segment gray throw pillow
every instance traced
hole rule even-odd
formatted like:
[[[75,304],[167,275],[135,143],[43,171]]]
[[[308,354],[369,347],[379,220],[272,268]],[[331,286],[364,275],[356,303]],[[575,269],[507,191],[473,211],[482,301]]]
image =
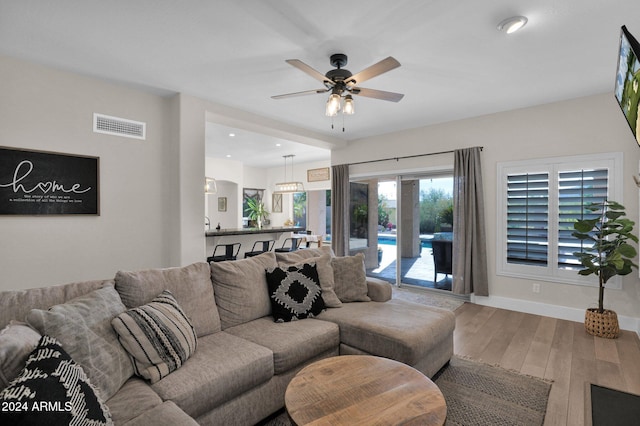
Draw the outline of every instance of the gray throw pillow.
[[[366,279],[366,271],[364,263],[364,256],[361,252],[354,256],[335,257],[330,260],[334,271],[335,292],[340,301],[345,303],[350,302],[371,301],[368,295],[368,289]]]
[[[102,288],[46,310],[33,309],[27,316],[27,322],[43,335],[48,335],[59,341],[65,350],[83,369],[91,381],[98,389],[103,400],[107,400],[117,392],[120,388],[134,373],[132,364],[127,353],[118,340],[117,335],[111,325],[112,319],[126,309],[113,285],[109,283]]]
[[[342,303],[336,294],[334,290],[335,285],[334,280],[334,271],[331,262],[331,256],[327,254],[322,256],[309,258],[303,262],[293,265],[294,266],[300,267],[305,263],[315,262],[318,274],[320,286],[322,291],[322,298],[326,307],[333,308],[337,308],[342,306]],[[287,265],[281,265],[285,270]]]
[[[12,320],[4,329],[0,331],[0,389],[5,388],[13,379],[19,375],[26,363],[28,356],[35,348],[40,340],[41,335],[27,324]]]

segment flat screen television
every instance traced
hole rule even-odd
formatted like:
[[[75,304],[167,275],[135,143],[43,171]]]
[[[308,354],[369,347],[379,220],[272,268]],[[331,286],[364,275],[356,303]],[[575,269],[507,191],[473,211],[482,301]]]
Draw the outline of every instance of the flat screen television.
[[[618,61],[615,88],[615,96],[637,142],[640,146],[640,117],[638,113],[640,100],[640,44],[629,32],[625,26],[621,26],[621,30]]]

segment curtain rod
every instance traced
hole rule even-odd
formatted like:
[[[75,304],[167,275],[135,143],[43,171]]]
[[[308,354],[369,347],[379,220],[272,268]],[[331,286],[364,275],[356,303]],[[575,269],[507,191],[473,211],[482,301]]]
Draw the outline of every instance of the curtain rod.
[[[447,151],[443,151],[431,153],[420,154],[404,156],[397,157],[393,157],[381,159],[357,162],[353,163],[346,163],[350,166],[352,165],[356,165],[372,163],[395,160],[398,161],[402,159],[414,158],[427,156],[444,154],[453,153],[456,151],[454,150],[449,150]],[[482,152],[483,148],[481,145],[480,149]]]

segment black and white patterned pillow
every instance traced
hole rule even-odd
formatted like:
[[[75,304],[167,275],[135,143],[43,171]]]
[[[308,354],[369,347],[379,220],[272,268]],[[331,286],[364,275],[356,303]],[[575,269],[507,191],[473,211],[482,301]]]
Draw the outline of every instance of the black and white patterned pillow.
[[[44,335],[28,358],[26,364],[20,375],[11,382],[9,386],[0,392],[0,425],[68,425],[72,424],[83,425],[113,425],[108,408],[100,399],[96,389],[90,382],[84,371],[64,350],[55,338]]]
[[[195,351],[197,346],[197,338],[194,328],[186,315],[170,291],[165,290],[149,303],[129,310],[115,317],[112,321],[112,325],[118,335],[121,344],[129,354],[133,363],[136,374],[148,379],[151,383],[155,383],[182,366]]]
[[[289,266],[284,269],[278,267],[266,271],[267,280],[272,308],[272,314],[276,322],[284,322],[313,317],[321,313],[325,308],[325,304],[322,298],[317,269],[315,263],[304,263],[306,264]]]

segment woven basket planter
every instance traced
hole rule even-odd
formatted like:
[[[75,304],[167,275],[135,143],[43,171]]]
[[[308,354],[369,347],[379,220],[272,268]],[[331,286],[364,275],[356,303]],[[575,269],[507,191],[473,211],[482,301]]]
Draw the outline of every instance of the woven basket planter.
[[[618,337],[620,329],[616,312],[609,310],[605,310],[600,314],[596,308],[591,308],[586,310],[585,317],[585,329],[590,334],[599,337],[613,339]]]

